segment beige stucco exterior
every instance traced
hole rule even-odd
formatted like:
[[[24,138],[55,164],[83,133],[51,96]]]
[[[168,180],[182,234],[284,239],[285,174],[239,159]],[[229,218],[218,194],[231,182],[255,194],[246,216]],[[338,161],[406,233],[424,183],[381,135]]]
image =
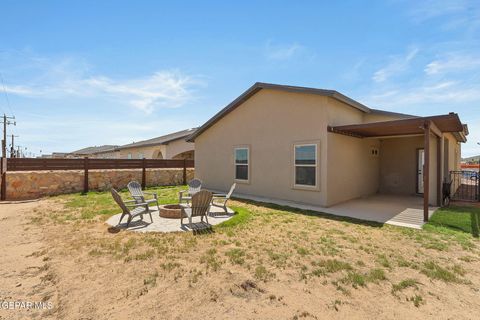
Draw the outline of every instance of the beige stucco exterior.
[[[195,138],[195,175],[204,182],[204,187],[216,190],[227,190],[234,181],[234,147],[249,147],[249,180],[245,182],[237,181],[237,192],[241,194],[296,202],[327,207],[345,201],[378,193],[385,193],[414,195],[416,191],[416,148],[423,148],[423,136],[391,138],[359,138],[327,132],[327,126],[333,126],[403,119],[405,115],[382,113],[367,113],[330,97],[306,93],[290,92],[268,89],[262,89],[247,99],[239,106],[227,114]],[[294,186],[294,144],[317,144],[317,186],[308,188],[299,188]],[[435,205],[437,201],[437,141],[432,135],[431,139],[430,192],[430,204]],[[453,169],[459,166],[460,157],[455,157],[455,152],[459,152],[459,145],[453,135],[444,133],[449,145],[449,167]],[[443,158],[443,136],[440,144]],[[443,159],[438,164],[443,169]],[[378,151],[372,155],[372,149]]]
[[[93,157],[98,158],[137,159],[145,158],[150,159],[194,159],[194,154],[195,144],[191,142],[188,142],[183,138],[163,144],[145,146],[121,147],[113,151],[95,154]]]

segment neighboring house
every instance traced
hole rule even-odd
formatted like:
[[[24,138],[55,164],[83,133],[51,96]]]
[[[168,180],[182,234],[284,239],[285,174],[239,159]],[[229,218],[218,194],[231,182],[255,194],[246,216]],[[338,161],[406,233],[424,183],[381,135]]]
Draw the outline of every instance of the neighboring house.
[[[474,157],[470,157],[462,159],[463,164],[464,163],[471,164],[478,164],[480,161],[480,156],[472,156]]]
[[[196,128],[193,128],[146,140],[120,146],[114,145],[107,145],[84,148],[67,154],[63,157],[74,158],[87,157],[101,159],[140,159],[144,158],[151,159],[181,159],[194,160],[194,143],[188,142],[184,139],[195,132]]]
[[[257,83],[209,120],[186,140],[195,142],[195,176],[202,180],[205,187],[215,190],[228,190],[233,181],[237,183],[236,194],[247,196],[282,200],[322,207],[327,207],[349,200],[379,193],[402,195],[424,195],[424,220],[428,220],[428,204],[440,205],[442,181],[448,177],[449,171],[460,169],[461,142],[466,142],[467,127],[460,122],[458,115],[453,113],[430,117],[420,117],[372,109],[335,91],[261,83]]]
[[[143,158],[154,159],[194,159],[195,147],[194,143],[188,142],[184,139],[195,132],[196,128],[188,129],[151,139],[120,146],[115,149],[117,153],[117,158],[129,159],[139,159]]]
[[[114,158],[116,157],[116,153],[115,148],[118,146],[114,145],[103,145],[101,146],[96,146],[84,148],[76,151],[71,152],[65,155],[65,157],[70,158],[81,158],[85,157],[94,158]]]
[[[53,152],[50,156],[50,158],[65,158],[67,154],[68,153],[58,152]]]

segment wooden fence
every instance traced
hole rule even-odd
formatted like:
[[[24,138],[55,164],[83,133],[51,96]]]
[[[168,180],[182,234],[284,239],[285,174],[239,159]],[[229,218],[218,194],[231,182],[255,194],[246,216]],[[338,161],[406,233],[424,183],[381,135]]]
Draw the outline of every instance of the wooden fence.
[[[146,182],[146,169],[161,168],[183,168],[183,183],[186,184],[186,169],[194,167],[194,160],[175,160],[153,159],[91,159],[87,158],[77,159],[57,159],[25,158],[10,158],[6,159],[2,158],[2,162],[0,167],[1,173],[1,200],[5,200],[6,188],[6,172],[15,171],[71,170],[84,170],[84,192],[88,192],[88,171],[102,169],[142,169],[142,187],[145,188]]]

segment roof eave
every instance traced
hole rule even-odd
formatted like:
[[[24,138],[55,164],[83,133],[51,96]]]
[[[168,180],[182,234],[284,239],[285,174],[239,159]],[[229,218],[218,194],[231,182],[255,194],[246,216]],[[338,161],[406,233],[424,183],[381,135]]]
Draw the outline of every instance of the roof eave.
[[[256,83],[212,117],[192,134],[186,138],[186,142],[194,142],[196,138],[224,116],[233,110],[256,93],[262,89],[280,90],[283,91],[299,93],[315,94],[330,97],[366,113],[370,113],[372,111],[368,107],[334,90],[317,89],[313,88],[290,86],[267,83],[257,82]]]

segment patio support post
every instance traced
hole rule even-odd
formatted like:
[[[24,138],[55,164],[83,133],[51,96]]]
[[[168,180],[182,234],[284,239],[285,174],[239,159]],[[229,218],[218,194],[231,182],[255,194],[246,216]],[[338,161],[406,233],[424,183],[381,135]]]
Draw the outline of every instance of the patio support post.
[[[430,120],[429,128],[430,126],[430,131],[435,137],[436,135],[437,148],[436,152],[437,156],[436,157],[437,169],[436,173],[437,177],[437,184],[436,188],[437,200],[436,202],[437,206],[441,206],[442,186],[442,182],[441,178],[442,172],[442,133],[440,129],[436,126],[435,122],[431,121]]]
[[[429,183],[430,153],[430,121],[426,120],[424,126],[424,166],[423,170],[424,192],[424,205],[423,203],[424,211],[424,222],[427,222],[429,217]]]
[[[438,207],[442,206],[442,177],[442,163],[442,138],[437,136],[437,188],[437,205]]]

